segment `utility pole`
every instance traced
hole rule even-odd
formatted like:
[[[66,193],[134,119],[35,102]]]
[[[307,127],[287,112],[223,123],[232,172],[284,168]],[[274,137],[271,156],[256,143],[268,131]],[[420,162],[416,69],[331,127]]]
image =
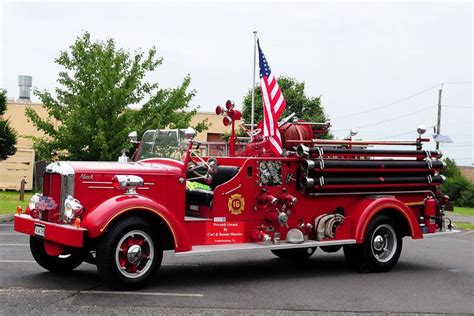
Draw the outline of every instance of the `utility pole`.
[[[439,89],[438,100],[438,105],[437,120],[436,131],[436,135],[440,136],[441,122],[441,112],[442,104],[441,106],[442,93],[443,83],[441,83],[441,88]],[[439,147],[439,142],[436,142],[436,148],[438,151]]]
[[[255,108],[255,87],[256,83],[255,82],[256,62],[256,53],[257,35],[257,31],[253,31],[254,37],[254,47],[253,64],[252,85],[252,92],[251,113],[251,128],[250,126],[251,142],[253,139],[254,126],[255,122],[254,120]]]

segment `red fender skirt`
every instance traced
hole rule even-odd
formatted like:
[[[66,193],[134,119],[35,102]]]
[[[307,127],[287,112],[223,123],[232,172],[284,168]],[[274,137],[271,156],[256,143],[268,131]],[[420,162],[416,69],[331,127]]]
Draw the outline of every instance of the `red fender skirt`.
[[[84,234],[87,230],[83,228],[77,228],[74,226],[66,224],[59,224],[42,221],[38,219],[33,219],[30,215],[22,214],[14,215],[14,230],[18,232],[27,234],[33,236],[39,236],[35,234],[35,224],[44,225],[44,239],[56,243],[67,246],[78,247],[83,247]]]

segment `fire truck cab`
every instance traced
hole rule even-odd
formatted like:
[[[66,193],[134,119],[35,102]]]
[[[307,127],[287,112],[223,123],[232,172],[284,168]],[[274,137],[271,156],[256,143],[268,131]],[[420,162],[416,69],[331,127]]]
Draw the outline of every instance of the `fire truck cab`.
[[[425,235],[446,231],[443,204],[447,200],[440,195],[439,186],[445,179],[441,174],[444,167],[440,152],[423,150],[422,143],[428,141],[421,136],[414,141],[380,141],[326,140],[318,138],[330,125],[286,119],[280,126],[285,150],[283,155],[275,156],[268,148],[267,140],[258,129],[252,135],[252,140],[241,152],[231,152],[230,157],[200,155],[199,144],[192,139],[192,130],[152,130],[145,132],[133,159],[127,162],[80,162],[60,161],[51,163],[45,170],[43,193],[32,197],[27,209],[15,215],[14,230],[30,235],[31,252],[41,267],[54,272],[66,272],[74,269],[85,261],[96,265],[103,280],[115,288],[125,289],[142,286],[161,265],[163,251],[170,250],[177,256],[212,254],[247,250],[268,251],[285,260],[306,260],[319,248],[323,251],[334,252],[342,248],[348,263],[363,272],[381,272],[390,270],[398,261],[402,248],[403,236],[418,239]],[[412,146],[416,149],[382,149],[385,145]],[[234,132],[230,141],[235,143]]]

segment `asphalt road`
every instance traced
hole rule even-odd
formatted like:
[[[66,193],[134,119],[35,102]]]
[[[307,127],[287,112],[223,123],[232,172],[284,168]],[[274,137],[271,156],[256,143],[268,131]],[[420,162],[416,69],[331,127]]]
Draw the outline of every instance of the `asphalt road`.
[[[450,235],[417,240],[405,239],[401,258],[395,269],[388,273],[370,274],[360,274],[353,271],[346,265],[342,252],[327,254],[318,249],[312,258],[301,264],[283,262],[269,253],[251,252],[213,256],[185,257],[175,258],[172,253],[165,254],[162,268],[147,288],[137,292],[115,292],[102,285],[94,265],[83,264],[71,274],[61,276],[46,272],[34,262],[29,250],[28,237],[14,232],[11,223],[2,223],[0,229],[0,315],[33,314],[125,314],[129,313],[160,314],[187,314],[191,313],[210,314],[270,314],[274,315],[315,314],[338,315],[343,313],[353,315],[370,313],[391,315],[398,314],[433,313],[474,314],[474,231],[466,231]]]

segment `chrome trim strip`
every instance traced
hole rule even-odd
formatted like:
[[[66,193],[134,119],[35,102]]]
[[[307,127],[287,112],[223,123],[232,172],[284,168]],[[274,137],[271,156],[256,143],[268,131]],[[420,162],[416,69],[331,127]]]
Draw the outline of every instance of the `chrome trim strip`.
[[[114,189],[114,187],[109,187],[93,186],[88,186],[88,189]]]
[[[86,188],[91,189],[114,189],[116,188],[109,186],[111,187],[107,186],[89,186]],[[139,190],[148,190],[151,188],[145,187],[139,187],[135,189]]]
[[[112,184],[112,181],[84,181],[81,183],[86,184]]]
[[[242,184],[239,184],[238,186],[234,188],[227,191],[228,192],[223,192],[222,195],[227,195],[237,190],[242,187]]]
[[[86,184],[112,184],[112,181],[84,181],[81,183]],[[145,183],[144,184],[144,185],[153,186],[156,184],[147,182]]]
[[[210,218],[202,218],[189,216],[185,216],[185,222],[200,222],[202,221],[211,222],[214,221]]]

